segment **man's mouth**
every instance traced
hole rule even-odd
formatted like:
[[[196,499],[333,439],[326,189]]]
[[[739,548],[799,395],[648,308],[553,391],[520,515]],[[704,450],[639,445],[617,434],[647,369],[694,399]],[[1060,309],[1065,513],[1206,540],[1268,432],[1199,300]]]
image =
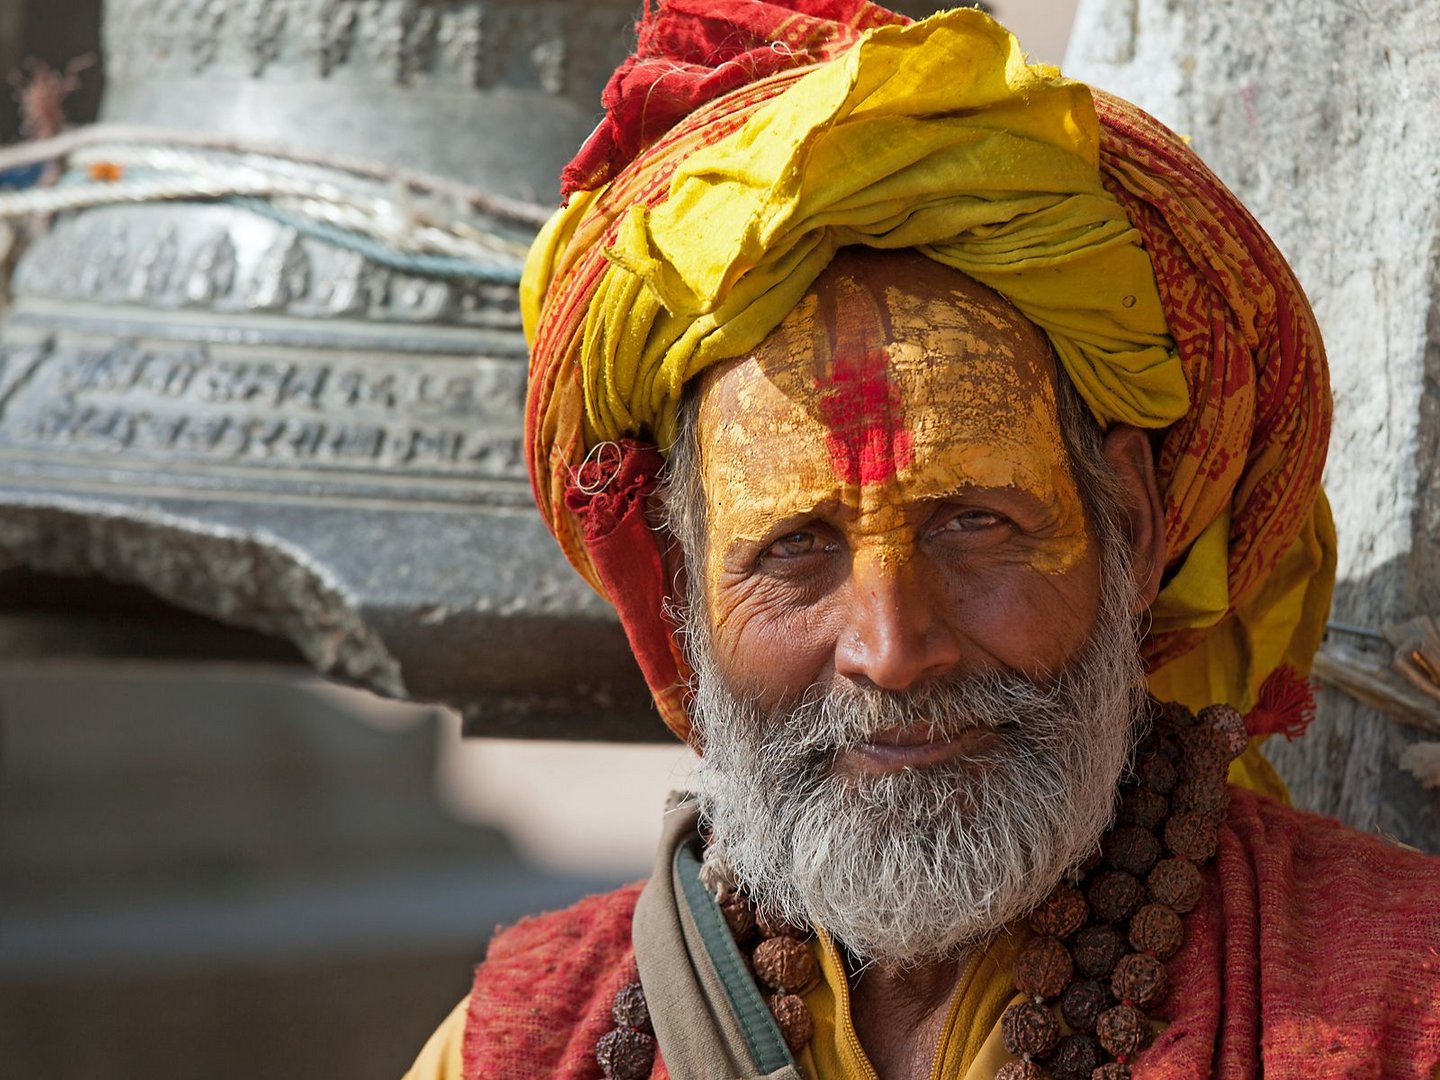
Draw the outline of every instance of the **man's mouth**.
[[[843,775],[874,775],[894,772],[909,768],[923,768],[974,753],[996,734],[991,729],[979,726],[970,728],[953,737],[945,737],[929,722],[917,722],[883,730],[870,735],[865,741],[843,748],[834,759],[834,772]]]

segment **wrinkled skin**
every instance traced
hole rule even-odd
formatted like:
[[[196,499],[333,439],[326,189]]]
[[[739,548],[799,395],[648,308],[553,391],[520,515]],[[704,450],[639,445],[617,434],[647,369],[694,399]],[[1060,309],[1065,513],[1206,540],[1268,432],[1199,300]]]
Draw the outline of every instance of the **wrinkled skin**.
[[[841,678],[900,692],[934,679],[1002,668],[1039,678],[1059,670],[1083,647],[1094,627],[1100,584],[1097,539],[1084,510],[1060,434],[1053,355],[1041,332],[993,291],[918,254],[842,251],[793,313],[752,355],[708,372],[702,383],[698,434],[709,537],[703,566],[705,607],[725,682],[769,707]],[[919,970],[869,967],[853,988],[852,1011],[861,1042],[882,1077],[926,1076],[962,958]],[[1103,451],[1121,487],[1139,609],[1154,599],[1164,562],[1160,510],[1148,438],[1139,430],[1118,425],[1106,434]],[[926,767],[972,748],[934,740],[922,722],[841,754],[833,768],[856,773]]]

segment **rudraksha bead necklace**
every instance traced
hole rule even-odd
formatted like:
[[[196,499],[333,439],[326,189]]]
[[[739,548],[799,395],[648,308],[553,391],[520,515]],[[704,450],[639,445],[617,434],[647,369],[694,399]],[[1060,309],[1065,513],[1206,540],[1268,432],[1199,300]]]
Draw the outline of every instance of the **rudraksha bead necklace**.
[[[1014,1060],[1001,1067],[996,1080],[1129,1080],[1129,1061],[1148,1043],[1153,1029],[1149,1010],[1163,1002],[1169,986],[1165,963],[1183,943],[1182,916],[1197,905],[1205,887],[1200,868],[1214,853],[1228,804],[1227,766],[1246,746],[1245,720],[1231,706],[1210,706],[1196,715],[1177,703],[1152,703],[1153,727],[1136,748],[1133,771],[1121,785],[1117,821],[1104,833],[1099,852],[1069,874],[1028,918],[1035,936],[1018,955],[1013,971],[1016,988],[1030,1000],[1011,1005],[1002,1017],[1002,1038]],[[771,921],[750,902],[713,860],[707,860],[701,872],[791,1051],[797,1052],[813,1037],[813,1020],[802,995],[817,983],[820,974],[809,946],[810,931]],[[656,1047],[642,988],[634,981],[617,993],[611,1013],[617,1025],[597,1042],[596,1059],[607,1080],[643,1080],[651,1074]]]
[[[999,1069],[996,1080],[1128,1080],[1131,1061],[1153,1034],[1149,1011],[1164,1001],[1169,984],[1165,962],[1178,951],[1185,937],[1181,918],[1198,904],[1205,886],[1200,868],[1215,852],[1228,803],[1227,775],[1230,762],[1245,748],[1246,732],[1243,717],[1229,706],[1210,706],[1195,716],[1179,704],[1155,704],[1153,728],[1137,747],[1133,772],[1121,785],[1118,818],[1102,839],[1100,855],[1063,880],[1029,918],[1035,936],[1018,955],[1013,970],[1016,988],[1030,1000],[1012,1005],[1002,1017],[1002,1034],[1007,1050],[1018,1058]]]

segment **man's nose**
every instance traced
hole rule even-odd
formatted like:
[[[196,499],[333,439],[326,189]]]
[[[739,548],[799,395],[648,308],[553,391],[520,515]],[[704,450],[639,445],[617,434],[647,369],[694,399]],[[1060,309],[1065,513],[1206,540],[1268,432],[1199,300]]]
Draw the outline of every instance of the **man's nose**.
[[[840,596],[846,613],[836,648],[835,667],[839,675],[892,690],[905,690],[950,671],[961,659],[961,644],[946,615],[944,590],[934,586],[913,559],[856,558],[850,580]]]

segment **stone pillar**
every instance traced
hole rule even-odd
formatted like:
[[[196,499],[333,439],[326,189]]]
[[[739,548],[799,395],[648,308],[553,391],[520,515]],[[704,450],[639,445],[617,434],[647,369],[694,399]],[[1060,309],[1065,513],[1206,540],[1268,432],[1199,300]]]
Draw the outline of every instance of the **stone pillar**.
[[[1433,479],[1440,447],[1440,152],[1440,7],[1423,0],[1381,0],[1362,6],[1279,0],[1265,7],[1203,0],[1081,0],[1066,65],[1066,73],[1131,99],[1183,134],[1219,176],[1241,196],[1289,259],[1311,299],[1327,343],[1335,395],[1335,423],[1326,478],[1340,536],[1339,578],[1332,619],[1370,627],[1440,610],[1440,487]],[[1318,720],[1304,739],[1268,749],[1299,803],[1431,851],[1440,850],[1440,796],[1397,767],[1399,756],[1418,734],[1332,690],[1323,690]]]

